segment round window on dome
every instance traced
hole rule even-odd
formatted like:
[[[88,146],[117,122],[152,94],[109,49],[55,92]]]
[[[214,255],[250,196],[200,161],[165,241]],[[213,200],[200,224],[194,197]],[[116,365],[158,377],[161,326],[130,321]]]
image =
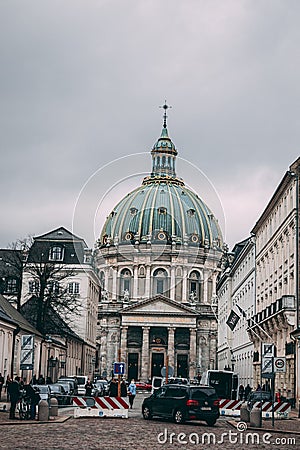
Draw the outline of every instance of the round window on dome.
[[[133,207],[131,208],[130,209],[130,213],[133,217],[134,216],[136,215],[138,211],[137,208]]]
[[[124,237],[125,240],[127,241],[131,241],[133,238],[133,234],[129,232],[127,232]]]
[[[197,234],[193,234],[190,239],[191,239],[191,242],[196,243],[200,242],[199,241],[199,236]]]
[[[166,239],[166,234],[163,232],[159,232],[157,236],[158,240],[162,240],[161,241]]]

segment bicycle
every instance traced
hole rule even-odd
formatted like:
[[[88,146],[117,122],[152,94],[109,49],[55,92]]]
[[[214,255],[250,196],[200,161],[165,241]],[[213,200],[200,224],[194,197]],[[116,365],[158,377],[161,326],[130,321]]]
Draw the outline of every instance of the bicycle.
[[[30,418],[30,399],[27,397],[26,397],[25,393],[21,393],[21,396],[18,402],[17,407],[18,412],[21,420],[29,420]]]

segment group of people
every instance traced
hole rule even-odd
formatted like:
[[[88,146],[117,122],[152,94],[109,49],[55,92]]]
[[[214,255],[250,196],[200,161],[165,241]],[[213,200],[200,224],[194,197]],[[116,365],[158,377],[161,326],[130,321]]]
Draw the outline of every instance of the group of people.
[[[129,399],[129,403],[131,408],[133,407],[133,403],[136,395],[136,386],[135,381],[133,378],[130,383],[127,389],[127,385],[124,379],[121,381],[120,392],[120,396],[123,397],[127,397],[127,395]],[[114,378],[112,378],[111,382],[110,382],[108,394],[111,397],[118,397],[118,381]],[[88,396],[92,396],[93,385],[90,379],[88,379],[85,385],[85,395]]]
[[[239,400],[247,400],[248,397],[252,390],[252,389],[248,383],[247,385],[244,389],[244,386],[242,385],[239,386],[238,394]]]

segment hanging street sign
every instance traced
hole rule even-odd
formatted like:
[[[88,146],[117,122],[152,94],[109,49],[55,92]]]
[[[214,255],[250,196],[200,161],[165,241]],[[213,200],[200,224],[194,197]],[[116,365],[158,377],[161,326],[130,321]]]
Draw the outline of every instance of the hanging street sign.
[[[262,343],[262,357],[265,358],[271,358],[275,356],[275,346],[274,344],[266,343]]]
[[[125,367],[126,367],[125,363],[121,362],[114,362],[113,369],[114,375],[124,375],[125,373]]]
[[[274,360],[274,372],[286,373],[286,358],[284,357],[275,357]]]
[[[267,357],[263,357],[262,360],[261,370],[262,374],[265,373],[272,373],[273,371],[273,363],[272,358]]]
[[[21,338],[21,342],[20,363],[20,369],[23,370],[33,370],[34,360],[34,335],[22,335]]]

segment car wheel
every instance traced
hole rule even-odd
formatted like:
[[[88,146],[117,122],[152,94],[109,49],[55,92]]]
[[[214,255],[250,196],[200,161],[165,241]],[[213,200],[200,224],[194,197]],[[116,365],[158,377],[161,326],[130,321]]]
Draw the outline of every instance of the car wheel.
[[[179,424],[184,423],[185,419],[184,414],[182,410],[179,409],[175,411],[173,416],[174,420],[175,423]]]
[[[206,422],[208,426],[214,426],[216,422],[216,419],[209,419],[211,420],[207,420]]]
[[[152,414],[151,409],[147,406],[146,405],[143,409],[143,417],[145,420],[149,420],[152,419]]]

